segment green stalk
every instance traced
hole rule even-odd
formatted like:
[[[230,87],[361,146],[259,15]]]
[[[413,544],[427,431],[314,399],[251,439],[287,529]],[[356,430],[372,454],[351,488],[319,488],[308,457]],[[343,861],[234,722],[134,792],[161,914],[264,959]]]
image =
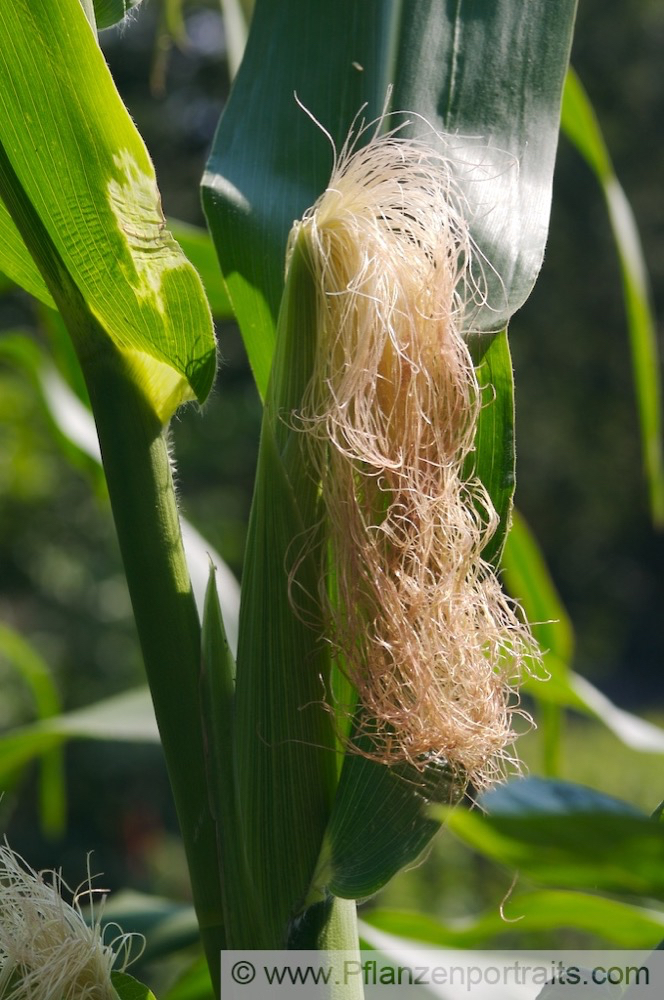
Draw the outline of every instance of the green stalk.
[[[215,826],[208,799],[199,692],[201,656],[201,632],[182,544],[165,430],[129,362],[94,317],[16,175],[4,149],[0,145],[0,193],[44,279],[69,331],[86,381],[97,426],[111,503],[137,626],[189,866],[194,900],[204,945],[217,991],[219,979],[219,951],[225,944]]]
[[[218,977],[219,953],[225,944],[219,883],[215,824],[209,807],[199,695],[201,633],[183,548],[165,431],[145,398],[128,376],[119,353],[110,348],[83,367],[97,426],[112,508],[141,645],[185,847],[201,934],[213,978]]]

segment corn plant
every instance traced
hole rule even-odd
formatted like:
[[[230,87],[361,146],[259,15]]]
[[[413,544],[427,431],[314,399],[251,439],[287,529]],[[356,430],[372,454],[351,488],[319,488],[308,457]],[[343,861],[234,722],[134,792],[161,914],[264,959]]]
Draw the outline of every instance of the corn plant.
[[[243,580],[237,655],[231,653],[212,572],[201,627],[184,554],[168,446],[168,423],[179,405],[203,403],[215,377],[215,348],[210,311],[198,276],[165,226],[150,158],[114,88],[95,33],[133,5],[73,0],[17,0],[0,17],[0,269],[65,320],[89,395],[148,678],[188,860],[196,915],[216,995],[223,949],[358,948],[356,900],[371,894],[420,854],[469,785],[481,789],[502,772],[514,738],[513,685],[539,662],[536,645],[518,609],[502,592],[497,573],[510,524],[514,483],[514,405],[507,325],[535,282],[544,252],[561,103],[575,2],[482,2],[472,9],[431,0],[411,4],[330,2],[258,0],[245,53],[203,180],[203,202],[233,309],[265,408]],[[657,483],[659,457],[651,447],[651,479]],[[654,407],[642,419],[652,439]],[[128,980],[116,976],[114,987],[122,996]]]

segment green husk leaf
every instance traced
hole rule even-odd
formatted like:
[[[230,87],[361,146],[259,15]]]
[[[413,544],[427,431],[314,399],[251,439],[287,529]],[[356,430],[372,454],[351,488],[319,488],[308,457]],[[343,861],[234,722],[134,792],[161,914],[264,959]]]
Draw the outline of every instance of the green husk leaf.
[[[318,561],[312,527],[318,520],[318,490],[314,477],[310,475],[301,434],[290,427],[289,416],[298,408],[310,376],[315,340],[315,290],[302,247],[295,247],[279,322],[279,344],[264,413],[256,482],[243,577],[238,650],[234,741],[239,816],[255,895],[263,910],[253,927],[229,927],[234,947],[284,947],[291,917],[304,902],[328,818],[336,776],[333,725],[323,704],[329,672],[328,651],[320,633],[322,617],[318,599]]]
[[[428,808],[432,802],[451,804],[463,794],[464,786],[447,767],[429,767],[421,772],[407,765],[388,767],[354,753],[347,753],[327,833],[325,846],[315,881],[340,897],[358,899],[373,895],[400,870],[419,856],[440,827],[440,823]]]

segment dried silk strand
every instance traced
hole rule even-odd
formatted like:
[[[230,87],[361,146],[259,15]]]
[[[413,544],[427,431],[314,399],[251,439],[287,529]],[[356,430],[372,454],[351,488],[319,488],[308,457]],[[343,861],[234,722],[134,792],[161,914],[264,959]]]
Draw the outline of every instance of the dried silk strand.
[[[484,786],[501,773],[513,742],[514,682],[535,652],[533,640],[481,553],[499,523],[491,499],[479,479],[463,473],[473,447],[481,402],[476,375],[464,336],[480,292],[469,271],[473,248],[465,218],[465,204],[453,182],[448,157],[424,141],[401,138],[396,130],[356,149],[351,136],[337,158],[327,190],[291,232],[289,254],[297,243],[306,249],[317,289],[317,348],[315,369],[295,424],[305,433],[319,480],[337,579],[334,602],[324,596],[329,617],[328,631],[340,663],[355,687],[370,723],[376,758],[387,763],[440,761],[463,770],[476,785]]]

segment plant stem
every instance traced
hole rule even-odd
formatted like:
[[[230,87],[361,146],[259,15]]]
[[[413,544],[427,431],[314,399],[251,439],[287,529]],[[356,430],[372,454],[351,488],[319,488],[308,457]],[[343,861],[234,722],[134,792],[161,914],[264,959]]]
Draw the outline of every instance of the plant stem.
[[[219,953],[225,942],[223,927],[215,827],[208,802],[203,735],[199,699],[201,633],[183,548],[165,431],[148,402],[128,376],[120,354],[110,347],[86,362],[84,369],[98,432],[112,508],[140,640],[190,870],[193,894],[202,937],[215,986],[218,991]]]
[[[41,273],[67,327],[86,381],[97,429],[116,528],[190,872],[195,907],[215,989],[219,992],[220,967],[219,953],[225,944],[215,824],[208,799],[204,740],[199,695],[201,664],[201,631],[182,544],[176,501],[164,426],[141,387],[140,378],[90,310],[46,228],[26,194],[4,147],[0,144],[0,194]]]

